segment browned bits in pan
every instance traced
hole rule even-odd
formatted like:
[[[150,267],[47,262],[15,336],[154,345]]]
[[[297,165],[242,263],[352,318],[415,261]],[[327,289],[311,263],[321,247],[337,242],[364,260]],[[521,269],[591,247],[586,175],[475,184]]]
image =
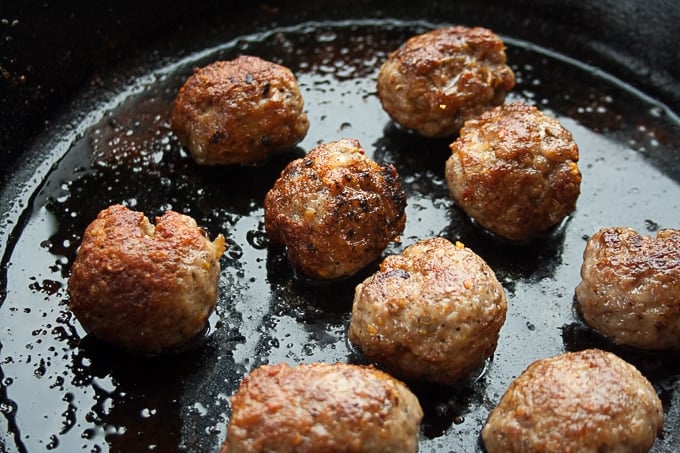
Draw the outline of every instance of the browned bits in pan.
[[[267,194],[264,203],[266,232],[271,242],[285,245],[290,261],[299,272],[314,279],[333,279],[352,275],[379,257],[390,242],[395,241],[404,229],[406,220],[405,213],[406,200],[396,168],[389,164],[379,165],[367,156],[357,140],[344,139],[319,145],[305,156],[290,163]]]
[[[500,236],[512,240],[527,240],[543,234],[558,224],[575,209],[580,190],[581,174],[578,168],[579,151],[571,133],[557,121],[522,101],[497,107],[466,123],[460,132],[460,136],[451,145],[452,154],[446,163],[446,179],[452,198],[466,213],[483,227]]]
[[[191,217],[170,211],[157,218],[155,228],[142,213],[132,211],[121,205],[114,205],[98,213],[98,217],[87,227],[68,282],[69,306],[87,332],[104,341],[136,353],[155,354],[171,351],[184,345],[198,335],[205,327],[209,316],[215,307],[220,269],[219,259],[225,250],[225,240],[220,234],[212,243]]]
[[[383,107],[395,122],[408,129],[412,129],[427,137],[445,137],[457,134],[464,122],[503,102],[506,94],[515,84],[514,74],[506,62],[504,45],[501,39],[490,30],[479,27],[471,28],[457,26],[437,29],[411,38],[389,56],[380,69],[377,81],[378,94]]]
[[[419,428],[423,413],[417,398],[403,383],[374,368],[338,363],[333,364],[314,363],[292,366],[282,364],[261,366],[245,377],[232,400],[232,413],[227,430],[227,436],[221,453],[258,452],[274,451],[279,452],[416,452],[418,448]]]
[[[367,356],[402,377],[446,384],[452,384],[478,373],[488,358],[494,353],[506,315],[507,305],[505,293],[492,270],[480,257],[460,243],[454,244],[443,238],[430,238],[407,247],[402,254],[389,256],[381,263],[379,271],[357,286],[355,295],[349,332],[350,341],[360,347]]]
[[[295,76],[288,68],[253,56],[242,56],[230,61],[218,61],[196,70],[183,86],[175,100],[171,122],[173,131],[198,164],[207,165],[246,163],[257,163],[275,154],[292,148],[304,138],[309,127],[309,121],[303,109],[303,100]]]
[[[552,452],[586,451],[599,452],[646,452],[651,448],[663,425],[663,409],[654,387],[635,367],[611,353],[595,349],[591,349],[539,360],[530,365],[520,376],[513,381],[495,409],[491,413],[482,431],[482,436],[487,453]]]

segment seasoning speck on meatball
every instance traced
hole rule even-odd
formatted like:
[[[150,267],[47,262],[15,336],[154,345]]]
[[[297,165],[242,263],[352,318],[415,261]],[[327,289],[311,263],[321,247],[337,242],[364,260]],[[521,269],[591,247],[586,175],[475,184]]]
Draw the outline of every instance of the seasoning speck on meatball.
[[[680,230],[666,229],[658,231],[656,237],[643,236],[631,228],[608,228],[601,229],[587,241],[581,271],[582,280],[576,288],[576,306],[587,323],[596,330],[618,344],[644,349],[680,351]]]
[[[469,216],[486,229],[506,239],[518,241],[528,240],[544,234],[559,223],[575,209],[580,190],[581,174],[578,168],[579,151],[571,133],[556,120],[544,114],[535,107],[521,101],[497,107],[466,123],[459,136],[450,146],[452,154],[446,163],[445,176],[452,199]]]
[[[663,428],[663,408],[653,386],[635,367],[611,353],[595,349],[563,354],[534,362],[511,384],[496,408],[492,410],[481,433],[487,453],[562,452],[648,452]]]
[[[301,274],[314,279],[331,279],[350,276],[380,257],[385,248],[404,231],[406,198],[396,168],[390,164],[379,165],[367,156],[357,140],[343,139],[337,141],[318,145],[305,156],[290,163],[265,197],[264,206],[265,229],[271,242],[285,245],[290,262]]]
[[[313,363],[294,366],[283,364],[261,366],[245,377],[232,400],[232,414],[227,429],[227,436],[222,447],[221,453],[258,452],[368,452],[417,452],[419,429],[423,413],[417,398],[403,383],[385,373],[370,367],[337,363],[333,364]]]
[[[68,280],[69,306],[84,329],[98,339],[136,353],[153,354],[168,352],[183,346],[202,332],[216,304],[220,271],[219,260],[226,248],[222,234],[211,242],[192,217],[169,211],[157,218],[155,228],[143,213],[130,210],[122,205],[114,205],[102,211],[86,229]]]
[[[171,127],[183,146],[187,148],[196,162],[202,165],[234,164],[239,163],[248,164],[260,162],[274,154],[290,149],[303,139],[309,128],[308,118],[303,109],[303,101],[296,78],[287,67],[252,56],[241,56],[231,61],[218,61],[196,70],[187,80],[176,97],[171,119]]]
[[[515,75],[506,63],[504,44],[500,38],[490,30],[478,27],[471,28],[456,26],[437,29],[412,37],[398,49],[391,53],[380,69],[377,80],[377,90],[382,106],[394,121],[405,128],[414,130],[426,137],[445,137],[457,134],[464,122],[503,102],[508,91],[515,86]]]
[[[505,292],[492,270],[483,259],[459,243],[454,244],[443,238],[429,238],[407,247],[402,254],[389,256],[381,263],[379,271],[356,287],[348,338],[370,358],[401,377],[450,384],[472,377],[494,353],[506,315],[507,307]]]

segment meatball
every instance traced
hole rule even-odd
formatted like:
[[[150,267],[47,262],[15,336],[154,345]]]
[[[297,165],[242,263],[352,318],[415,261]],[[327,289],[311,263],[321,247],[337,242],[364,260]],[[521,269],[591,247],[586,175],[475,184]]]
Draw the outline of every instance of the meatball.
[[[401,126],[414,130],[426,137],[445,137],[457,134],[464,122],[503,102],[507,92],[515,86],[515,75],[506,63],[504,44],[500,38],[491,31],[480,27],[471,28],[457,26],[437,29],[411,38],[398,49],[391,53],[380,69],[377,80],[377,91],[383,107],[392,119]]]
[[[494,353],[507,310],[506,296],[492,269],[480,257],[460,243],[453,244],[444,238],[429,238],[407,247],[402,254],[389,256],[381,263],[379,271],[356,287],[348,338],[370,358],[401,377],[445,384],[451,384],[469,377],[483,366],[485,361]]]
[[[517,102],[497,107],[466,123],[459,136],[450,146],[452,153],[446,163],[445,176],[452,199],[469,216],[486,229],[506,239],[517,241],[525,241],[544,234],[558,224],[575,209],[577,199],[580,193],[581,173],[577,165],[579,151],[571,133],[556,120],[546,115],[534,107],[522,102]]]
[[[618,344],[644,349],[680,351],[680,230],[666,229],[658,231],[656,238],[639,235],[635,230],[628,228],[603,228],[588,240],[581,269],[582,280],[576,288],[576,306],[589,325]]]
[[[611,353],[594,349],[538,360],[530,365],[518,378],[513,381],[496,408],[492,410],[482,431],[482,438],[488,453],[541,452],[637,452],[649,451],[657,435],[661,433],[663,422],[662,404],[650,382],[633,366]]]
[[[303,109],[303,100],[295,77],[289,68],[252,56],[241,56],[231,61],[218,61],[196,70],[181,88],[175,100],[171,120],[171,127],[183,146],[187,148],[196,162],[202,165],[255,163],[293,147],[303,139],[309,129],[309,121]]]
[[[318,145],[305,156],[290,163],[265,197],[264,206],[265,228],[271,243],[285,244],[290,262],[301,274],[314,279],[331,279],[350,276],[380,257],[385,248],[404,231],[406,196],[402,189],[401,181],[394,166],[390,164],[379,165],[367,156],[357,140],[343,139],[338,141]]]
[[[191,217],[170,211],[157,218],[155,228],[143,213],[132,211],[121,205],[114,205],[102,211],[86,229],[68,280],[69,307],[86,331],[102,341],[142,354],[156,354],[171,351],[183,346],[202,332],[216,303],[220,270],[219,260],[225,249],[225,240],[220,234],[212,243]]]
[[[333,364],[311,363],[292,367],[286,364],[266,365],[256,369],[246,376],[232,399],[232,415],[227,428],[227,437],[222,447],[221,453],[256,452],[274,451],[279,452],[417,452],[419,429],[423,413],[417,398],[403,383],[385,373],[370,367],[337,363]]]

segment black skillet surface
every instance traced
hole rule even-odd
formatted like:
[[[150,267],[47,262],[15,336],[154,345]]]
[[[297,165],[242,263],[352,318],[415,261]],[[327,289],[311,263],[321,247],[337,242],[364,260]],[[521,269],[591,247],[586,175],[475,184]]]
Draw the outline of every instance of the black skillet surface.
[[[246,373],[261,363],[326,361],[367,362],[345,339],[354,285],[376,268],[347,281],[320,285],[295,279],[282,250],[267,247],[262,222],[262,198],[286,163],[320,142],[345,137],[358,138],[372,157],[396,164],[408,192],[407,227],[401,242],[387,251],[393,253],[421,238],[437,235],[464,242],[488,261],[507,290],[510,308],[495,357],[478,381],[452,388],[410,383],[425,409],[420,451],[483,451],[478,436],[487,415],[512,380],[534,359],[593,346],[612,350],[636,365],[655,384],[664,404],[667,425],[653,452],[674,452],[680,444],[680,367],[676,356],[635,352],[614,347],[581,325],[571,306],[586,238],[601,226],[626,225],[650,234],[662,227],[680,227],[679,121],[670,110],[596,67],[554,53],[511,34],[503,34],[518,84],[508,100],[523,99],[558,117],[573,133],[581,150],[582,192],[576,213],[550,238],[520,246],[498,242],[476,229],[450,202],[443,177],[448,140],[424,140],[392,126],[375,96],[375,73],[386,54],[410,36],[440,24],[490,25],[484,22],[449,19],[429,22],[376,13],[372,20],[313,20],[303,14],[290,23],[219,38],[209,27],[194,44],[181,50],[172,42],[103,77],[74,102],[69,113],[32,147],[34,160],[21,161],[3,192],[4,213],[0,230],[4,249],[0,317],[1,422],[0,451],[217,451],[230,411],[228,399]],[[213,235],[222,232],[230,245],[222,263],[219,305],[205,336],[189,349],[169,357],[136,357],[110,348],[87,336],[67,310],[66,281],[83,230],[100,209],[119,201],[152,217],[169,208],[191,215]],[[169,108],[177,90],[194,67],[245,52],[288,65],[298,76],[312,127],[298,149],[256,168],[199,168],[184,154],[168,127]],[[268,21],[280,17],[278,10],[259,9]]]

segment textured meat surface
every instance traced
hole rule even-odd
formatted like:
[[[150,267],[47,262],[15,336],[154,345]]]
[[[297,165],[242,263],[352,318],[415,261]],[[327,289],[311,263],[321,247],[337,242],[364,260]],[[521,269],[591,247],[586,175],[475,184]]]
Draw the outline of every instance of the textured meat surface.
[[[506,92],[515,86],[515,75],[507,64],[504,44],[501,39],[490,30],[478,27],[472,28],[457,26],[437,29],[411,38],[398,49],[391,53],[380,69],[377,80],[377,91],[383,107],[393,120],[405,128],[412,129],[426,137],[443,137],[455,135],[466,120],[476,117],[484,111],[503,102]]]
[[[527,240],[544,233],[559,223],[576,208],[576,202],[580,193],[581,175],[577,165],[579,151],[571,133],[556,120],[546,115],[534,107],[521,101],[497,107],[478,118],[467,122],[461,130],[460,135],[451,145],[452,154],[446,163],[446,179],[452,199],[472,218],[484,227],[500,236],[512,240]]]
[[[643,236],[630,228],[620,228],[608,227],[600,230],[590,238],[585,248],[581,274],[582,280],[576,289],[577,306],[583,317],[589,325],[618,344],[647,349],[680,351],[680,230],[668,229],[660,230],[655,237]]]
[[[121,205],[114,205],[98,213],[98,217],[87,227],[68,281],[69,306],[86,331],[99,339],[134,352],[149,354],[162,353],[184,345],[203,330],[216,303],[220,268],[219,259],[225,250],[224,239],[220,234],[212,243],[191,217],[170,211],[157,218],[155,228],[141,212],[132,211]]]
[[[210,165],[260,162],[274,154],[292,148],[304,138],[309,127],[309,121],[303,109],[303,101],[296,78],[288,68],[253,56],[242,56],[230,61],[218,61],[196,70],[181,88],[175,100],[171,121],[173,131],[198,164]]]
[[[305,276],[317,279],[332,279],[351,275],[378,258],[390,242],[395,241],[404,230],[406,197],[395,167],[389,164],[379,165],[367,156],[357,140],[344,139],[319,145],[305,156],[290,163],[267,194],[264,203],[266,232],[271,242],[285,244],[291,264]]]
[[[345,364],[311,363],[292,367],[286,364],[266,365],[256,369],[243,379],[239,389],[232,398],[232,414],[227,430],[227,437],[222,448],[222,453],[254,452],[417,452],[419,429],[423,413],[416,397],[404,384],[385,373],[369,367]]]
[[[479,256],[459,243],[454,244],[443,238],[430,238],[407,247],[402,254],[389,256],[381,263],[379,271],[356,287],[349,333],[350,341],[360,347],[367,356],[403,377],[449,384],[466,378],[478,370],[495,351],[500,330],[506,318],[507,303],[504,291],[491,269]]]
[[[497,406],[491,413],[482,431],[482,437],[488,453],[589,452],[646,452],[651,448],[663,425],[662,404],[650,382],[634,367],[611,353],[592,349],[574,353],[568,353],[534,362],[511,384]]]

